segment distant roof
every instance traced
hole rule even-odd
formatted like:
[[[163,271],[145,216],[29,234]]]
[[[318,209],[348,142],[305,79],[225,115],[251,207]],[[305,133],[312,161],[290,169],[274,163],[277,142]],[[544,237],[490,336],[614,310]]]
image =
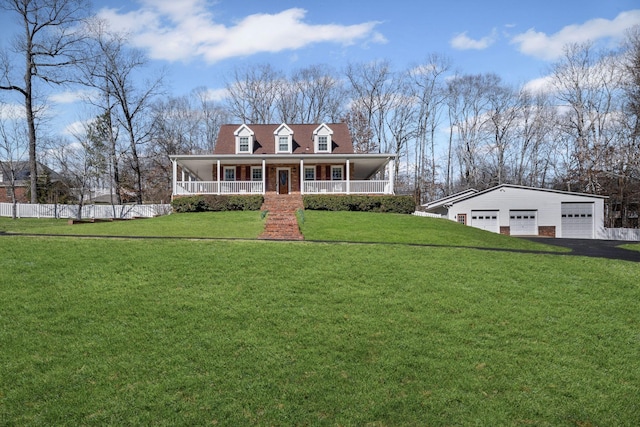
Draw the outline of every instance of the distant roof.
[[[578,196],[598,198],[609,198],[606,196],[584,193],[573,192],[551,189],[523,186],[511,184],[502,184],[482,191],[478,191],[474,189],[470,189],[423,205],[427,210],[442,206],[450,206],[459,202],[477,197],[490,192],[498,190],[502,188],[511,188],[528,190],[533,191],[547,192],[561,194],[568,194]]]
[[[275,140],[274,131],[283,124],[280,123],[276,124],[246,124],[247,127],[253,131],[255,140],[253,154],[276,154]],[[314,154],[314,143],[313,132],[322,124],[286,124],[293,132],[292,154]],[[344,123],[328,123],[325,125],[333,131],[331,138],[332,142],[332,147],[331,154],[353,154],[354,152],[352,141],[348,126]],[[226,124],[221,126],[214,151],[214,154],[236,154],[235,136],[234,133],[242,124]]]
[[[0,161],[0,171],[3,175],[3,182],[8,182],[11,175],[11,171],[13,171],[16,181],[28,181],[30,177],[30,169],[28,161],[18,161],[12,162],[4,161]],[[53,181],[62,179],[59,174],[47,166],[37,162],[38,174],[46,174],[50,176]]]
[[[444,205],[452,203],[455,201],[465,198],[473,194],[478,193],[478,191],[474,189],[468,189],[445,197],[440,199],[423,204],[422,206],[428,209],[432,209]]]

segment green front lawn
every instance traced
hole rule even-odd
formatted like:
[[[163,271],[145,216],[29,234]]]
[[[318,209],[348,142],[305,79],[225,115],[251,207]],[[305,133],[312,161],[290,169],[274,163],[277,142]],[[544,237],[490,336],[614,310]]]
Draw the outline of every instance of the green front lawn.
[[[401,243],[405,244],[506,249],[541,251],[562,252],[567,250],[556,246],[539,244],[522,239],[508,237],[462,225],[446,219],[438,219],[398,214],[384,214],[361,212],[334,212],[305,210],[301,219],[299,215],[300,226],[306,240],[388,243]]]
[[[388,231],[383,244],[194,240],[0,236],[0,425],[432,425],[634,426],[640,424],[640,264],[547,254],[517,253],[457,247],[467,232],[470,241],[482,242],[476,230],[451,223],[450,236],[417,232],[410,244],[387,244],[395,239],[408,239],[404,224]],[[366,228],[369,217],[338,215],[345,236],[358,235],[354,223]],[[303,229],[319,231],[314,222],[328,219],[306,211]],[[155,233],[161,235],[183,216],[171,215]],[[410,217],[438,230],[450,223]],[[505,236],[489,243],[501,248],[514,244]],[[130,221],[149,227],[161,219]],[[202,235],[209,225],[196,219],[189,224],[200,224]],[[384,228],[388,217],[381,216],[376,226]],[[343,241],[338,230],[326,236]],[[97,227],[103,224],[86,224],[62,227]]]
[[[175,214],[153,218],[107,222],[84,223],[69,225],[67,219],[20,219],[0,218],[0,232],[46,234],[77,235],[142,236],[167,237],[235,238],[256,238],[262,231],[264,227],[264,221],[260,212],[252,211],[238,211],[234,212],[211,212]]]

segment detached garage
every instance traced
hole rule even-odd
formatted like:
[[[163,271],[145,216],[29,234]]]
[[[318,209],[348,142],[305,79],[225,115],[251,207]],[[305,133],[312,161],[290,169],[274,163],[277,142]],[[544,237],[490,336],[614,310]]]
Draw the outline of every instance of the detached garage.
[[[602,238],[604,231],[604,196],[586,194],[505,184],[480,192],[474,190],[451,197],[422,205],[425,211],[440,214],[444,217],[471,226],[493,232],[510,235],[561,237],[566,238]]]

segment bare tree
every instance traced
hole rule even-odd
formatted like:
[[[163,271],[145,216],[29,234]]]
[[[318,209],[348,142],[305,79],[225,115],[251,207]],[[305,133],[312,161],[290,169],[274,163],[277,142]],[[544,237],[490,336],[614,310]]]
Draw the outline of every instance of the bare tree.
[[[27,133],[22,121],[16,120],[8,110],[11,110],[4,104],[0,103],[0,173],[2,177],[1,181],[7,192],[12,204],[12,218],[16,220],[18,198],[17,191],[20,175],[24,170],[25,159],[27,154],[28,148],[24,142],[27,140]]]
[[[450,67],[450,60],[438,54],[432,54],[421,64],[411,68],[409,75],[414,87],[414,95],[417,99],[418,109],[416,120],[415,168],[414,175],[419,201],[423,202],[425,198],[432,199],[436,197],[436,186],[438,165],[436,163],[436,131],[440,123],[441,112],[446,95],[444,88],[444,78]]]
[[[153,98],[161,93],[163,81],[162,74],[149,78],[144,71],[148,59],[138,50],[127,47],[127,41],[124,36],[108,32],[102,23],[98,22],[92,28],[95,61],[91,62],[85,69],[85,82],[101,92],[102,107],[111,123],[111,129],[121,128],[126,137],[128,145],[128,165],[133,173],[133,190],[137,204],[143,202],[143,165],[139,154],[142,147],[150,138],[153,123],[150,108]],[[111,147],[111,155],[116,158],[115,141],[114,131]],[[117,170],[116,186],[120,187],[122,183],[120,170]],[[117,165],[114,158],[113,164]]]
[[[553,84],[556,91],[556,97],[562,106],[564,112],[560,115],[559,127],[562,131],[570,156],[568,165],[567,186],[575,185],[577,190],[596,193],[601,190],[598,180],[599,171],[603,170],[615,133],[613,126],[614,111],[618,110],[616,103],[616,92],[620,87],[620,74],[616,69],[612,56],[594,54],[591,43],[570,45],[565,48],[564,56],[553,68]]]
[[[485,124],[488,135],[488,152],[491,157],[492,178],[491,176],[492,184],[500,185],[509,180],[507,173],[507,157],[510,153],[512,146],[512,142],[515,138],[516,124],[519,117],[519,106],[515,92],[511,87],[501,84],[499,80],[494,87],[488,94],[488,109],[489,119]]]
[[[547,173],[553,161],[553,150],[549,150],[552,144],[550,137],[555,119],[555,110],[550,104],[550,97],[544,92],[533,93],[522,88],[519,93],[517,99],[519,115],[513,140],[515,152],[513,162],[513,184],[544,187],[547,179]]]
[[[226,87],[229,95],[228,100],[228,109],[232,116],[244,123],[264,124],[271,123],[275,117],[276,107],[281,85],[284,78],[281,72],[275,71],[269,63],[257,66],[250,66],[243,68],[236,68],[232,79],[226,83]]]
[[[392,88],[394,83],[391,65],[388,61],[377,61],[372,63],[348,64],[345,73],[351,87],[352,109],[355,105],[360,109],[373,133],[375,143],[379,150],[390,152],[385,124],[385,117],[395,94]]]
[[[22,35],[16,37],[12,46],[12,56],[5,52],[2,56],[2,69],[0,73],[0,89],[18,93],[24,100],[29,142],[30,190],[32,203],[37,203],[37,154],[38,148],[36,130],[35,80],[39,80],[48,84],[57,85],[68,83],[72,80],[67,73],[69,68],[78,64],[85,55],[84,45],[85,35],[82,24],[88,12],[88,3],[84,0],[1,0],[0,8],[13,14],[18,17],[23,30]],[[18,65],[21,56],[23,66]]]
[[[378,151],[378,147],[373,139],[373,132],[367,119],[360,109],[352,105],[352,109],[346,113],[342,120],[347,123],[350,130],[355,152],[358,153],[374,153]]]
[[[205,141],[206,152],[212,153],[215,147],[217,137],[221,125],[229,122],[229,113],[223,106],[212,99],[207,89],[201,87],[196,89],[192,92],[192,96],[197,100],[202,116],[201,128],[204,135]]]
[[[336,76],[334,71],[327,66],[319,65],[313,65],[294,72],[290,84],[295,94],[294,100],[296,113],[293,117],[293,122],[300,123],[311,123],[336,122],[343,114],[343,106],[346,100],[346,93],[340,80]]]
[[[98,117],[95,121],[86,124],[81,132],[75,133],[73,142],[63,140],[53,149],[49,150],[50,155],[55,159],[58,169],[70,187],[70,192],[76,196],[78,205],[77,219],[81,219],[82,209],[93,189],[102,188],[104,179],[108,174],[108,151],[105,146],[109,143],[104,136],[104,122]]]
[[[392,143],[391,148],[391,152],[397,156],[397,164],[401,165],[406,164],[406,180],[410,180],[409,167],[408,143],[415,137],[416,131],[416,117],[417,113],[416,108],[417,104],[413,89],[408,78],[408,74],[404,73],[396,76],[394,84],[395,88],[393,91],[394,96],[390,98],[388,113],[384,116],[386,127],[388,130]],[[400,176],[400,167],[395,167],[395,176],[397,180]],[[405,162],[402,161],[404,156]]]
[[[457,143],[456,150],[460,167],[460,173],[461,185],[466,188],[486,185],[483,179],[482,159],[479,155],[483,128],[489,119],[488,113],[490,105],[489,96],[495,89],[499,82],[499,77],[494,74],[482,74],[478,75],[464,75],[456,77],[448,81],[448,105],[450,117],[451,134],[453,139],[454,131]]]

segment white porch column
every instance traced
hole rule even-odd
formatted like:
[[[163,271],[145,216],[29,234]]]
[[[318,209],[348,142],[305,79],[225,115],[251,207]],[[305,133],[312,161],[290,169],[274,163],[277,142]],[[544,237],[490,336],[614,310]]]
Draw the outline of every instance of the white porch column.
[[[176,194],[177,190],[177,163],[175,159],[173,159],[172,162],[172,197]]]
[[[300,177],[299,182],[301,196],[302,195],[304,194],[304,161],[301,157],[300,162],[300,169],[299,173]]]
[[[395,171],[395,158],[391,158],[390,162],[389,163],[389,172],[390,174],[389,178],[390,188],[390,193],[388,194],[393,194],[395,193],[394,189]]]
[[[346,161],[346,188],[347,194],[350,194],[350,161],[348,158]]]
[[[266,160],[264,159],[262,159],[262,180],[263,190],[262,195],[266,194]]]
[[[220,194],[220,177],[221,179],[220,172],[220,160],[218,159],[216,163],[217,167],[216,187],[216,194]]]

